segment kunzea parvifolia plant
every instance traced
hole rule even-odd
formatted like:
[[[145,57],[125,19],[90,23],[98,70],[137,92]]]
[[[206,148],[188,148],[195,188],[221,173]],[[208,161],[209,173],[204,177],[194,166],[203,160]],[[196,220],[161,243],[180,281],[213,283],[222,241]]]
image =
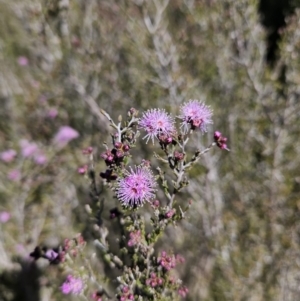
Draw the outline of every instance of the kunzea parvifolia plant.
[[[184,263],[184,257],[169,250],[156,251],[157,242],[169,225],[180,225],[180,221],[184,219],[192,205],[192,201],[181,200],[179,194],[188,184],[188,171],[196,165],[203,155],[215,146],[228,151],[227,140],[218,130],[214,132],[213,142],[205,148],[200,147],[195,151],[189,151],[189,142],[195,132],[205,134],[212,123],[212,109],[203,102],[196,100],[189,100],[180,106],[180,114],[174,117],[163,109],[156,108],[147,110],[139,116],[139,112],[133,108],[128,111],[126,121],[120,116],[116,123],[110,115],[102,110],[102,114],[107,118],[113,130],[111,134],[112,142],[110,147],[107,142],[101,157],[105,162],[106,168],[99,173],[100,181],[96,171],[92,146],[84,149],[83,154],[88,156],[88,163],[77,170],[89,180],[91,202],[85,206],[97,235],[94,244],[99,251],[104,262],[109,268],[117,271],[115,278],[107,281],[108,275],[99,277],[96,269],[83,252],[86,243],[80,234],[73,239],[66,239],[60,248],[50,249],[37,247],[30,255],[36,259],[44,257],[52,264],[59,264],[65,274],[65,280],[60,287],[61,293],[80,296],[86,300],[117,300],[121,301],[132,300],[174,300],[187,296],[189,290],[184,284],[172,271],[177,265]],[[159,145],[161,155],[154,153],[158,166],[152,166],[150,161],[143,159],[136,165],[131,165],[131,151],[136,148],[140,131],[142,135],[141,143]],[[111,248],[108,239],[108,230],[103,225],[102,214],[107,209],[111,218],[116,221],[119,227],[118,248]],[[104,201],[102,195],[104,188],[113,191],[115,203]],[[143,206],[147,206],[147,212],[152,218],[146,219],[141,210]],[[82,262],[80,269],[75,269],[75,260]],[[165,178],[168,171],[172,179]],[[112,292],[110,284],[116,291]]]

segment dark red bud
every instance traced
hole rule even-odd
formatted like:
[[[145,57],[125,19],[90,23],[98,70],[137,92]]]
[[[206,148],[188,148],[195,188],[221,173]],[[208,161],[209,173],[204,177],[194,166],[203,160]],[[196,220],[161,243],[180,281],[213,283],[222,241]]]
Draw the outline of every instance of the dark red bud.
[[[130,147],[130,146],[126,144],[127,145],[123,145],[123,151],[125,152],[129,151]]]

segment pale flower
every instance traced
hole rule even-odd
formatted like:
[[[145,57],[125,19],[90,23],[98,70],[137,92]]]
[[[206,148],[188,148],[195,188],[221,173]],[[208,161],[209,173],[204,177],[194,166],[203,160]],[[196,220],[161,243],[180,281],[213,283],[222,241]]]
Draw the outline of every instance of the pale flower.
[[[174,120],[173,118],[162,109],[150,109],[143,113],[143,115],[139,121],[139,127],[145,130],[147,134],[144,138],[146,138],[146,144],[150,138],[154,144],[154,138],[158,138],[159,135],[164,135],[170,137],[175,133]]]
[[[65,145],[72,140],[77,138],[79,137],[79,133],[74,129],[69,126],[62,126],[58,131],[55,136],[54,138],[54,142],[59,145]]]

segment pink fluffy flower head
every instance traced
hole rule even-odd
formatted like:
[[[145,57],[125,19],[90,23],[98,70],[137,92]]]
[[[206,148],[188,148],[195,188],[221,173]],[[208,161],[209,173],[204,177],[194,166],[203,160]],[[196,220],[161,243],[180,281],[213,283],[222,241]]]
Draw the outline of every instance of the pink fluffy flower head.
[[[81,279],[80,278],[76,278],[71,275],[68,275],[67,278],[61,287],[61,290],[63,294],[72,294],[77,295],[81,293],[83,289],[83,283]]]
[[[23,56],[19,56],[21,57],[18,57],[17,61],[20,66],[27,66],[29,62],[27,57]]]
[[[121,203],[124,207],[130,206],[134,207],[136,206],[140,206],[147,202],[151,201],[155,196],[155,188],[156,184],[155,179],[151,171],[148,167],[144,166],[137,166],[126,173],[125,177],[120,179],[118,183],[117,190],[117,196]]]
[[[143,115],[140,120],[139,122],[139,126],[146,131],[147,135],[143,138],[147,139],[146,144],[150,138],[154,144],[154,138],[157,138],[157,136],[163,134],[167,136],[171,136],[174,134],[175,130],[174,123],[174,119],[162,109],[150,109],[143,113]]]
[[[190,126],[192,128],[190,129],[195,129],[199,128],[202,133],[206,132],[207,130],[207,125],[213,123],[211,118],[212,116],[212,111],[209,106],[205,105],[203,102],[196,100],[189,100],[189,101],[183,104],[180,109],[181,113],[182,114],[178,116],[182,120],[182,124],[181,127],[183,127],[183,132],[187,133],[189,129]]]
[[[1,213],[0,211],[0,223],[4,223],[3,224],[7,222],[8,222],[11,217],[10,213],[6,211],[2,211]]]
[[[13,161],[17,154],[17,153],[14,149],[10,149],[5,151],[1,153],[0,154],[0,159],[5,162],[9,163],[9,162]]]
[[[79,133],[74,129],[68,126],[62,126],[58,131],[55,136],[54,138],[54,142],[60,145],[65,145],[72,140],[77,138],[79,137]]]

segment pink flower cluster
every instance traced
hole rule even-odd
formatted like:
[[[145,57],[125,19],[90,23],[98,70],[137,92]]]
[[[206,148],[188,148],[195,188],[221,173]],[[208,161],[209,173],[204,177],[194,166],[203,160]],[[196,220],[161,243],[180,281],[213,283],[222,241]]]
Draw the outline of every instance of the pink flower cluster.
[[[19,141],[20,147],[20,152],[22,157],[26,159],[32,159],[35,163],[39,165],[43,165],[47,163],[48,159],[41,148],[34,142],[31,142],[25,139]],[[72,140],[78,137],[79,133],[75,130],[68,126],[62,126],[54,137],[54,143],[62,147]],[[0,159],[5,162],[9,163],[13,161],[17,155],[17,151],[13,149],[9,149],[0,153]],[[13,169],[7,175],[9,180],[14,181],[19,181],[21,178],[21,172],[17,169]],[[83,174],[87,171],[83,168],[79,168],[78,172]]]
[[[123,161],[124,157],[128,156],[129,155],[128,151],[130,150],[130,146],[128,144],[124,144],[120,142],[116,142],[113,149],[111,150],[107,149],[104,153],[101,154],[101,157],[104,159],[107,166],[110,166],[114,164],[118,164]]]
[[[83,290],[83,283],[81,279],[82,278],[76,278],[71,275],[68,275],[67,278],[61,287],[61,290],[63,294],[72,294],[76,295],[80,294]]]
[[[3,161],[8,163],[13,161],[15,158],[17,154],[17,153],[14,149],[11,149],[4,151],[1,153],[0,154],[0,159]]]
[[[214,134],[214,139],[217,145],[220,149],[224,149],[229,151],[229,149],[227,147],[227,138],[222,136],[222,133],[218,131],[215,131]]]
[[[33,142],[29,142],[29,141],[25,139],[21,139],[23,140],[20,140],[21,154],[23,158],[33,158],[35,162],[36,163],[41,165],[46,163],[47,162],[47,158],[46,157],[42,151],[38,146],[37,144]],[[13,161],[18,153],[13,149],[10,149],[0,153],[0,159],[3,161],[8,163]]]
[[[170,209],[167,213],[166,211],[165,217],[167,218],[171,218],[176,212],[176,210],[174,209]]]
[[[33,158],[35,163],[41,165],[45,164],[47,162],[47,158],[37,144],[33,142],[29,142],[28,140],[24,139],[23,138],[20,142],[21,149],[21,153],[24,158]]]
[[[174,255],[174,254],[169,255],[164,251],[162,251],[160,257],[158,257],[158,263],[167,271],[172,270],[170,269],[175,268],[176,264],[176,259]]]
[[[146,284],[152,287],[153,288],[157,286],[158,286],[162,285],[163,281],[163,279],[159,277],[154,273],[151,273],[150,278],[149,277],[146,281]]]
[[[131,292],[129,286],[128,288],[127,286],[122,289],[122,295],[119,297],[119,301],[129,301],[127,300],[131,301],[134,300],[134,296]]]
[[[158,258],[158,263],[167,271],[171,270],[171,269],[175,268],[176,264],[178,263],[182,263],[185,261],[184,257],[180,255],[176,255],[176,256],[173,254],[168,255],[165,251],[162,251],[160,256]]]
[[[128,242],[128,246],[132,247],[133,246],[139,244],[141,240],[141,231],[139,230],[132,232],[129,234],[130,238],[130,240]]]
[[[183,286],[184,287],[180,287],[178,290],[178,294],[182,297],[185,298],[187,296],[188,292],[189,291],[187,287]]]
[[[162,109],[151,109],[144,112],[138,123],[140,128],[146,131],[146,136],[145,134],[144,139],[146,139],[146,143],[151,139],[153,143],[155,138],[159,139],[160,144],[167,145],[173,143],[173,139],[177,132],[175,126],[175,122],[172,116],[167,113]],[[181,121],[181,128],[183,129],[183,133],[187,133],[191,128],[192,130],[199,129],[203,133],[207,131],[207,126],[212,123],[212,111],[209,106],[205,105],[203,102],[196,100],[190,100],[183,104],[180,109],[180,114],[178,117]]]
[[[25,139],[23,139],[19,141],[20,147],[20,152],[22,157],[26,159],[32,159],[36,164],[40,165],[44,165],[47,161],[48,160],[45,154],[44,153],[38,146],[35,142],[31,142]],[[0,153],[0,159],[5,162],[9,163],[13,161],[17,155],[17,151],[13,149],[9,149]],[[13,170],[9,171],[7,176],[9,180],[14,181],[19,181],[21,178],[21,173],[19,169],[11,169]]]

